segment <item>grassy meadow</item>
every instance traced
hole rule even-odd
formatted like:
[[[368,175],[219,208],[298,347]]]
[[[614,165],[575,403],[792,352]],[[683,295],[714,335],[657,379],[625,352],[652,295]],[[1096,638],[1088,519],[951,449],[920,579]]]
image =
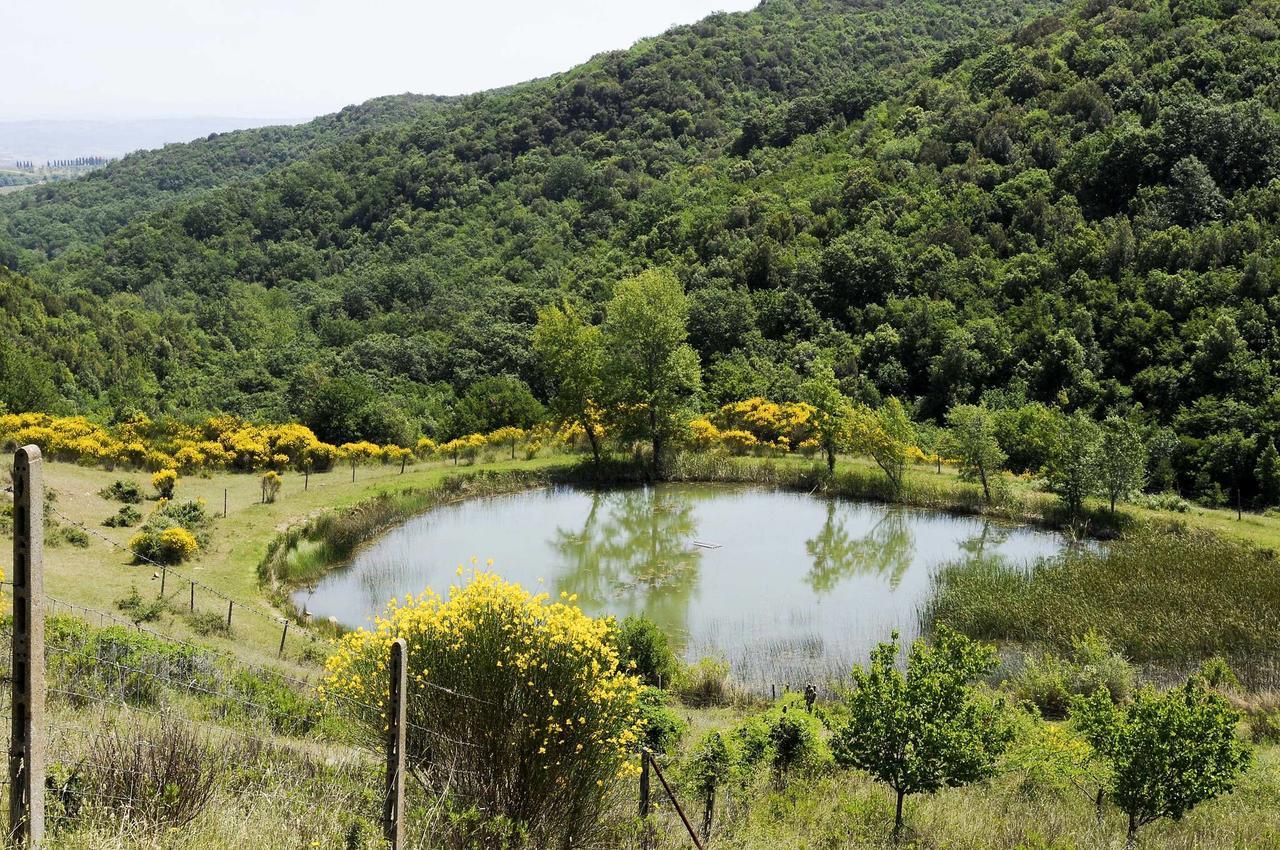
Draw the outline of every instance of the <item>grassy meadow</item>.
[[[1124,506],[1115,517],[1102,505],[1089,505],[1088,522],[1064,528],[1070,533],[1118,537],[1103,550],[1084,549],[1031,574],[988,564],[942,574],[929,617],[1005,647],[1015,660],[1021,650],[1069,652],[1073,638],[1090,628],[1106,634],[1142,674],[1166,681],[1212,655],[1226,656],[1245,683],[1231,698],[1250,717],[1241,730],[1257,742],[1256,762],[1233,794],[1195,809],[1182,823],[1159,823],[1142,832],[1142,848],[1280,848],[1280,722],[1273,669],[1265,663],[1280,645],[1280,594],[1272,547],[1280,547],[1280,518],[1197,508],[1182,513]],[[153,696],[142,708],[80,704],[55,694],[54,775],[63,779],[92,756],[103,728],[128,729],[178,716],[223,744],[211,767],[209,798],[200,815],[180,829],[157,829],[87,800],[75,803],[89,813],[66,820],[52,846],[75,848],[335,847],[376,847],[378,756],[353,742],[341,714],[326,714],[305,686],[301,697],[271,696],[310,718],[304,725],[280,727],[270,716],[230,711],[216,698],[178,687]],[[576,456],[552,455],[529,460],[483,459],[472,466],[435,462],[400,469],[393,465],[342,467],[309,478],[288,474],[274,503],[262,504],[259,476],[224,472],[180,479],[174,499],[202,499],[214,517],[207,547],[177,569],[230,596],[291,616],[280,590],[308,582],[389,527],[437,504],[562,481],[616,482],[636,475],[625,465],[587,472]],[[994,780],[907,801],[908,846],[1002,850],[1080,850],[1121,846],[1123,827],[1114,809],[1097,822],[1091,798],[1051,763],[1012,757]],[[819,763],[781,779],[766,770],[738,780],[719,799],[709,847],[732,849],[888,847],[892,796],[865,775]],[[149,474],[47,462],[44,475],[57,511],[93,529],[85,547],[67,541],[54,515],[46,557],[46,590],[69,602],[127,617],[117,606],[135,590],[146,600],[160,591],[153,567],[133,564],[122,548],[136,530],[101,526],[120,506],[99,493],[118,479],[150,491]],[[283,661],[276,658],[280,626],[263,617],[238,613],[229,634],[207,626],[211,614],[225,614],[225,602],[196,596],[203,619],[186,614],[189,586],[170,575],[167,596],[146,628],[225,653],[250,672],[218,679],[220,689],[262,700],[281,689],[270,668],[300,682],[316,682],[334,630],[321,623],[291,630]],[[830,480],[809,462],[686,455],[671,470],[676,480],[735,481],[850,498],[889,499],[878,469],[863,459],[843,459]],[[1020,478],[1004,477],[990,506],[949,468],[911,467],[899,500],[909,505],[1063,527],[1054,499]],[[667,769],[686,805],[695,808],[682,766],[703,732],[737,725],[766,707],[725,684],[710,706],[672,697],[671,711],[686,729],[668,751]],[[612,789],[611,846],[636,847],[635,784],[629,779]],[[658,795],[655,848],[689,847],[679,819]],[[433,847],[423,831],[442,814],[415,791],[413,847]],[[1002,668],[989,685],[1017,676],[1017,663]],[[819,705],[820,714],[839,716],[839,702]]]

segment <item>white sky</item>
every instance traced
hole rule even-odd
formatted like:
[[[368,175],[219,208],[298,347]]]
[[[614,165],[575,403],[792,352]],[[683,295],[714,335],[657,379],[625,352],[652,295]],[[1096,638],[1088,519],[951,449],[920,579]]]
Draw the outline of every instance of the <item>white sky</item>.
[[[57,0],[20,0],[6,4],[0,23],[0,120],[47,118],[129,118],[206,115],[302,119],[329,112],[375,96],[405,92],[456,94],[501,86],[567,69],[602,51],[623,48],[678,23],[691,23],[716,10],[737,11],[755,7],[757,0],[466,0]]]

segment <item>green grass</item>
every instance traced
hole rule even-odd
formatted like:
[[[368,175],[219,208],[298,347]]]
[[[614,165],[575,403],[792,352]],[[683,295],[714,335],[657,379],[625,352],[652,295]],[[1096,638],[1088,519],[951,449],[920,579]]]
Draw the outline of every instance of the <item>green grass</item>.
[[[936,591],[927,612],[928,619],[982,639],[1048,645],[1066,652],[1074,639],[1093,629],[1133,661],[1183,671],[1214,655],[1226,656],[1255,687],[1274,686],[1280,649],[1280,564],[1274,552],[1200,530],[1175,533],[1147,529],[1127,536],[1100,550],[1079,549],[1030,571],[990,561],[969,562],[944,569],[938,576]]]

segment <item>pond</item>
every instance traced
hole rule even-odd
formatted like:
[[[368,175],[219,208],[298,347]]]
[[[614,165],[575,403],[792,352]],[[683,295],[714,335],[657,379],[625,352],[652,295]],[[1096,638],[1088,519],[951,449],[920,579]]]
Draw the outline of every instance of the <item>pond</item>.
[[[1059,553],[1068,545],[1059,534],[972,517],[734,486],[683,484],[599,492],[561,487],[466,502],[435,509],[395,529],[360,551],[350,565],[326,575],[314,589],[298,591],[295,602],[316,617],[332,617],[351,628],[365,625],[391,598],[431,588],[446,596],[459,564],[493,559],[493,571],[530,589],[577,594],[579,604],[591,615],[645,614],[671,634],[689,660],[715,654],[731,662],[734,679],[754,689],[842,678],[896,627],[908,642],[919,633],[918,613],[931,591],[931,577],[945,563],[987,556],[1028,564]]]

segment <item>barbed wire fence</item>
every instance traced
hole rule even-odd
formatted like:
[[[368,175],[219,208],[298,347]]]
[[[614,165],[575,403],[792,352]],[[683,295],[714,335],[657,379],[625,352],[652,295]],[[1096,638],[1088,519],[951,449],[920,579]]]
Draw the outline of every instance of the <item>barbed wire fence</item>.
[[[39,848],[49,832],[73,822],[90,810],[105,812],[121,825],[160,819],[171,828],[183,826],[198,814],[214,792],[212,769],[200,760],[277,765],[292,759],[309,764],[300,781],[336,769],[348,773],[359,800],[379,802],[360,815],[366,822],[380,822],[382,835],[392,848],[405,847],[405,782],[413,773],[406,760],[407,736],[443,737],[439,732],[410,722],[406,716],[405,649],[402,641],[392,645],[385,703],[374,705],[323,690],[322,682],[243,660],[233,654],[170,637],[129,618],[51,596],[43,588],[44,513],[42,459],[36,446],[17,450],[13,470],[14,574],[2,583],[13,605],[12,616],[0,621],[0,642],[9,644],[3,685],[9,692],[0,707],[10,727],[9,769],[2,778],[8,801],[7,847]],[[236,612],[264,618],[282,629],[277,655],[282,653],[291,621],[252,602],[226,593],[172,567],[124,550],[159,571],[163,597],[170,582],[184,582],[190,611],[196,611],[196,594],[227,603],[228,624]],[[297,809],[298,821],[330,822],[346,808],[332,804],[332,785],[317,786],[311,795],[265,788],[264,780],[241,789],[242,794],[271,793],[275,803]],[[341,736],[341,742],[312,736],[319,706],[338,706],[364,718],[385,719],[381,742],[366,735]],[[121,549],[126,548],[55,509],[52,515]],[[295,623],[297,636],[314,639]],[[426,681],[417,685],[447,689]]]

